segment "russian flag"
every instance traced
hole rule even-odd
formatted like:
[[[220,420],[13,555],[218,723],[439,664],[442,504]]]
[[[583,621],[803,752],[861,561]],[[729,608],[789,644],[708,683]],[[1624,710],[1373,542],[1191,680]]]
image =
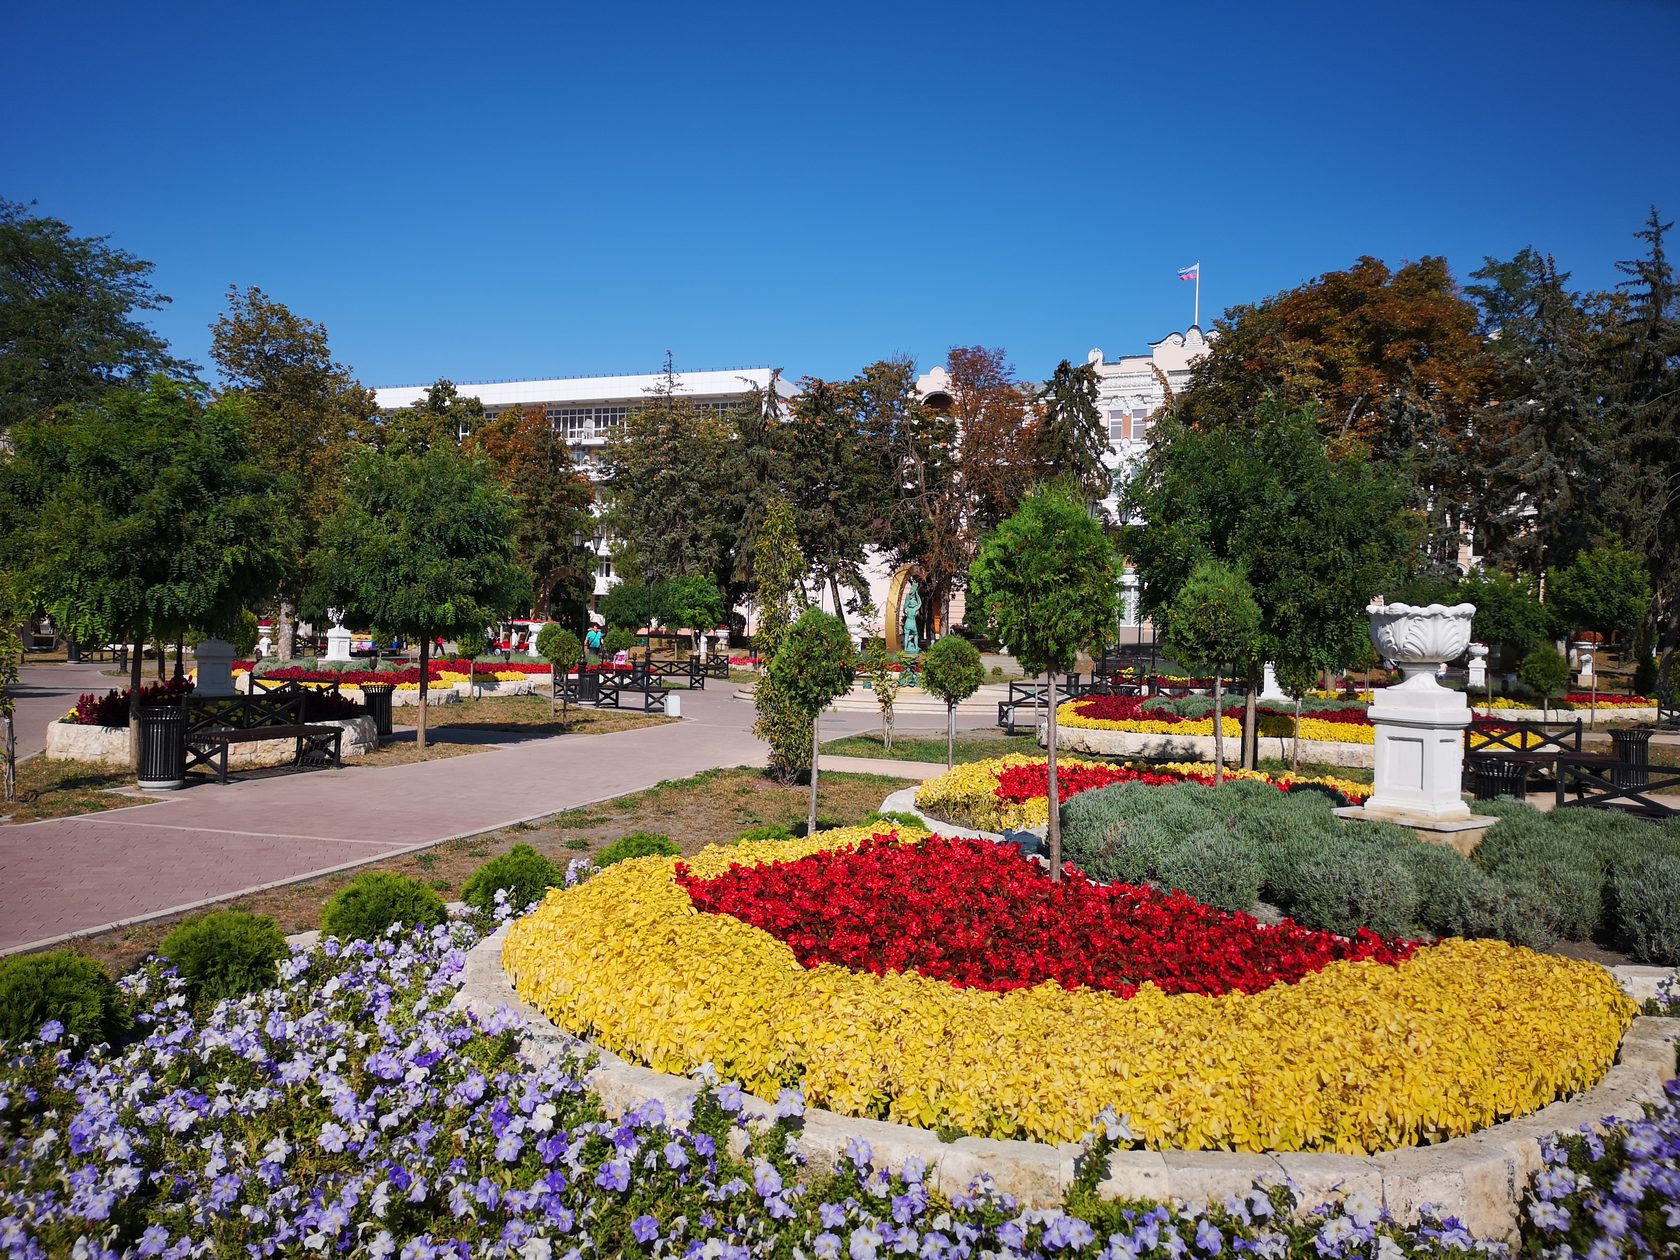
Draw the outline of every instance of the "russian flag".
[[[1178,278],[1185,281],[1194,281],[1199,279],[1199,263],[1184,268],[1178,270]]]

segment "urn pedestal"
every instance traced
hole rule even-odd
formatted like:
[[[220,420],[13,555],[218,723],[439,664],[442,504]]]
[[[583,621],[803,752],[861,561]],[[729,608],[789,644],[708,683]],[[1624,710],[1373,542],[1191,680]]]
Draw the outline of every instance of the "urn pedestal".
[[[1467,855],[1494,818],[1473,816],[1461,793],[1464,732],[1472,718],[1466,695],[1439,685],[1434,675],[1440,665],[1463,654],[1469,643],[1473,605],[1415,607],[1403,604],[1373,604],[1368,607],[1373,645],[1405,675],[1401,684],[1377,691],[1367,713],[1375,732],[1375,786],[1365,805],[1336,811],[1341,817],[1393,822],[1414,828],[1423,839],[1446,844]]]

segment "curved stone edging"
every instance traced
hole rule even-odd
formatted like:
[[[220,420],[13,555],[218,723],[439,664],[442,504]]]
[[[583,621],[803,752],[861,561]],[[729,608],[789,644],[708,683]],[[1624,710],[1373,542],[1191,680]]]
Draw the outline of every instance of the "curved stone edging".
[[[1216,750],[1213,735],[1172,735],[1070,726],[1064,722],[1058,724],[1058,748],[1060,752],[1185,761],[1212,762]],[[1374,744],[1302,739],[1299,747],[1302,761],[1368,769],[1374,767]],[[1277,744],[1276,756],[1287,763],[1293,755],[1293,737],[1258,736],[1262,756],[1272,756],[1271,745]],[[1234,737],[1225,740],[1228,762],[1238,743]],[[1046,723],[1039,723],[1038,742],[1043,747],[1047,738]]]
[[[1552,1135],[1609,1120],[1641,1118],[1644,1104],[1662,1099],[1664,1083],[1675,1078],[1675,1045],[1680,1042],[1680,1018],[1637,1017],[1624,1039],[1616,1063],[1595,1088],[1519,1119],[1439,1144],[1364,1156],[1304,1153],[1250,1154],[1228,1152],[1122,1151],[1114,1154],[1099,1193],[1110,1199],[1182,1200],[1193,1205],[1247,1192],[1256,1180],[1291,1181],[1307,1205],[1359,1191],[1403,1221],[1415,1221],[1424,1205],[1459,1218],[1477,1238],[1507,1238],[1515,1232],[1523,1189],[1541,1166],[1540,1141]],[[1073,1181],[1078,1146],[967,1137],[943,1143],[933,1131],[808,1108],[797,1142],[805,1158],[827,1164],[854,1135],[869,1142],[879,1160],[896,1166],[913,1157],[927,1162],[930,1180],[947,1195],[964,1191],[983,1174],[1030,1207],[1059,1205]],[[500,963],[506,925],[469,951],[453,1005],[485,1018],[501,1007],[511,1007],[522,1019],[527,1056],[538,1063],[583,1053],[598,1059],[585,1081],[615,1116],[655,1098],[671,1109],[697,1093],[695,1081],[641,1067],[556,1027],[541,1011],[519,997]],[[769,1120],[774,1108],[748,1094],[747,1115]]]

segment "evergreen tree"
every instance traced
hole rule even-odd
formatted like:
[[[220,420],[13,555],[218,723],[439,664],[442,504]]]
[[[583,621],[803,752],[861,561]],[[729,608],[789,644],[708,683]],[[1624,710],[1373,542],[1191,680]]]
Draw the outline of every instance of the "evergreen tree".
[[[783,491],[794,511],[799,544],[815,582],[828,585],[836,614],[842,611],[841,585],[865,599],[868,585],[862,571],[871,522],[869,459],[850,382],[831,382],[807,376],[800,383],[801,391],[777,434],[782,454]]]
[[[1607,338],[1607,390],[1618,437],[1623,477],[1607,504],[1610,526],[1648,559],[1655,586],[1648,628],[1651,640],[1663,657],[1665,674],[1680,646],[1680,284],[1666,255],[1665,238],[1673,223],[1663,222],[1654,206],[1637,238],[1647,245],[1645,256],[1616,264],[1626,278],[1618,287],[1621,301]]]
[[[757,627],[753,638],[762,674],[753,688],[756,713],[755,734],[770,744],[769,768],[772,775],[785,782],[794,781],[808,769],[812,738],[811,721],[780,688],[768,670],[804,605],[800,587],[806,566],[797,544],[797,529],[791,504],[779,496],[772,499],[765,510],[755,558]]]
[[[1537,579],[1548,567],[1567,563],[1587,542],[1612,465],[1612,435],[1605,425],[1593,318],[1583,300],[1567,288],[1568,274],[1558,270],[1553,259],[1527,247],[1507,262],[1488,259],[1469,290],[1482,308],[1482,329],[1496,381],[1496,398],[1483,422],[1488,435],[1485,503],[1480,542],[1489,559]]]
[[[1059,475],[1073,478],[1090,504],[1100,503],[1109,493],[1110,480],[1104,457],[1109,449],[1108,434],[1098,407],[1099,383],[1094,365],[1087,363],[1075,368],[1064,358],[1038,393],[1037,457],[1046,480]]]

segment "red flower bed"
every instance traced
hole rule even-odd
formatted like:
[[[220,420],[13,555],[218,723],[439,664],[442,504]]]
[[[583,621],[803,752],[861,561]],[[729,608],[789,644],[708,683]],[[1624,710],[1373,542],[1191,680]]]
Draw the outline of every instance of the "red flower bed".
[[[1194,721],[1205,721],[1209,718],[1188,718],[1165,711],[1145,709],[1153,698],[1128,696],[1098,695],[1075,702],[1074,711],[1083,717],[1110,721],[1150,721],[1172,724]],[[1300,713],[1301,718],[1354,725],[1369,725],[1369,719],[1364,712],[1354,709],[1304,709]],[[1293,706],[1284,707],[1269,702],[1258,705],[1259,714],[1294,717]],[[1226,704],[1222,711],[1224,717],[1240,719],[1244,711],[1243,701]]]
[[[128,725],[131,689],[110,690],[104,697],[92,693],[80,695],[74,709],[67,719],[71,724],[119,728]],[[173,703],[194,689],[192,681],[184,679],[178,682],[173,680],[141,686],[140,696],[142,705]]]
[[[1580,691],[1565,694],[1564,699],[1572,704],[1589,705],[1595,702],[1601,706],[1623,703],[1631,707],[1654,707],[1656,698],[1628,693],[1601,691],[1595,695],[1589,691]]]
[[[1057,885],[1013,846],[936,836],[909,846],[880,834],[854,851],[828,851],[790,862],[732,869],[710,880],[696,878],[679,861],[675,877],[701,912],[729,915],[782,939],[807,968],[829,963],[876,974],[912,971],[959,986],[999,992],[1053,981],[1067,988],[1089,987],[1131,997],[1146,980],[1168,993],[1258,992],[1278,983],[1290,983],[1343,958],[1391,965],[1411,956],[1413,943],[1385,940],[1364,929],[1353,939],[1310,930],[1289,920],[1269,928],[1248,915],[1215,910],[1181,894],[1125,885],[1097,886],[1069,866]]]
[[[1058,765],[1058,797],[1063,801],[1081,792],[1121,783],[1135,782],[1151,786],[1161,786],[1188,782],[1212,786],[1214,782],[1212,775],[1169,770],[1140,769],[1127,765]],[[1005,767],[999,771],[995,794],[1000,800],[1016,804],[1048,796],[1048,773],[1046,761]],[[1324,786],[1299,784],[1286,777],[1268,781],[1283,793],[1304,786]],[[1343,800],[1350,804],[1361,803],[1343,793]]]

